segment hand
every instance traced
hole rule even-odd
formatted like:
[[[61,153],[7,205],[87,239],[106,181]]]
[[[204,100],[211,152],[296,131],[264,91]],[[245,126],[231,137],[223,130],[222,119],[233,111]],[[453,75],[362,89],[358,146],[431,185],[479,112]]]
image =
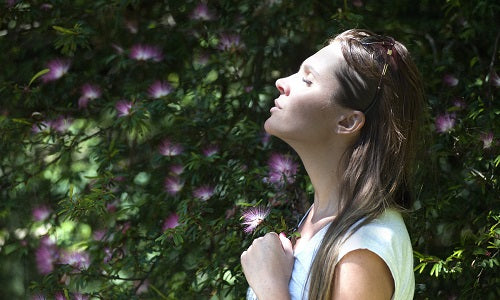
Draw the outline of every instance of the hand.
[[[273,232],[254,240],[251,246],[241,254],[241,262],[245,276],[250,286],[260,300],[267,299],[289,299],[288,285],[290,280],[294,262],[293,249],[291,243],[284,234],[277,234]]]

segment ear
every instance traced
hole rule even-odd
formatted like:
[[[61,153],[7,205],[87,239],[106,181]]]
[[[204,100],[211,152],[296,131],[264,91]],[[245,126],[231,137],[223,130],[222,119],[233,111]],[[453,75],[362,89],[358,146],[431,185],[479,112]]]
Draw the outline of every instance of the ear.
[[[365,122],[365,114],[360,111],[355,110],[351,110],[343,114],[339,118],[337,124],[337,134],[355,134],[359,133]]]

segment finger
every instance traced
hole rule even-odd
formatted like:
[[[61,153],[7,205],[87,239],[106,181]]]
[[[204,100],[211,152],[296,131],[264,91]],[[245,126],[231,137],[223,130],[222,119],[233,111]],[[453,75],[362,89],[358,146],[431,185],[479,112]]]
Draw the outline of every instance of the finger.
[[[293,255],[293,247],[291,241],[288,239],[284,233],[280,233],[279,236],[283,249],[285,252],[285,253]]]

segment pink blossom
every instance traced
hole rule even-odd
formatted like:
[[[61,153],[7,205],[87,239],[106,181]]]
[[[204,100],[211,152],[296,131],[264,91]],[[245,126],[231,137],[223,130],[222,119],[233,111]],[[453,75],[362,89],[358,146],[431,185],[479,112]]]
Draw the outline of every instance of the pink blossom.
[[[61,258],[60,260],[62,264],[67,264],[80,271],[88,269],[90,265],[90,258],[88,253],[84,251],[67,251],[62,253]]]
[[[53,271],[54,269],[54,264],[59,257],[59,252],[54,242],[48,237],[43,237],[40,241],[39,247],[37,249],[35,253],[35,259],[38,270],[40,274],[45,275]]]
[[[74,293],[73,296],[75,300],[87,300],[89,299],[89,295],[78,293]]]
[[[178,220],[179,218],[177,214],[175,213],[171,213],[164,221],[162,228],[163,232],[164,231],[168,229],[175,228],[180,225],[179,224]]]
[[[47,219],[50,215],[52,211],[48,206],[44,205],[38,205],[40,206],[36,206],[32,211],[32,215],[34,220],[37,221],[43,221]]]
[[[453,106],[459,109],[464,109],[466,106],[466,104],[463,98],[455,98],[455,100],[453,102]]]
[[[181,189],[182,190],[184,184],[180,179],[179,177],[167,177],[165,180],[164,185],[165,189],[170,195],[174,195],[178,193]]]
[[[353,6],[358,7],[358,8],[363,6],[363,4],[362,0],[352,0],[352,2]]]
[[[203,201],[205,201],[212,197],[213,194],[215,189],[212,187],[208,185],[204,185],[197,188],[193,191],[193,196]]]
[[[292,157],[285,155],[275,153],[271,157],[268,162],[270,168],[269,175],[268,179],[270,183],[285,183],[283,182],[293,183],[295,180],[295,176],[298,170],[298,164],[293,161]]]
[[[101,92],[100,88],[96,85],[85,83],[81,88],[82,95],[79,99],[78,104],[79,108],[83,108],[87,107],[89,101],[95,99],[99,98],[101,96]]]
[[[457,85],[458,85],[459,81],[454,75],[450,74],[446,74],[445,76],[444,74],[443,80],[444,84],[446,84],[448,86],[453,87]]]
[[[31,300],[46,300],[46,298],[43,294],[39,293],[35,293],[37,294],[32,295]]]
[[[436,117],[435,124],[436,130],[439,134],[440,133],[450,132],[453,128],[455,124],[455,119],[456,117],[454,113],[450,114],[451,113],[445,113]]]
[[[236,50],[244,48],[244,45],[241,41],[241,39],[239,35],[235,34],[221,34],[218,47],[220,50],[227,51]]]
[[[184,167],[183,165],[179,164],[175,164],[170,167],[170,172],[176,175],[179,175],[183,173]]]
[[[53,7],[53,5],[49,3],[44,3],[40,5],[40,9],[43,10],[47,11],[52,9]]]
[[[236,206],[233,206],[233,207],[226,210],[225,214],[225,218],[227,219],[231,219],[235,215],[236,211]]]
[[[177,143],[173,143],[169,140],[165,138],[160,145],[159,150],[160,154],[164,155],[165,156],[176,156],[182,153],[183,149],[182,145]]]
[[[104,255],[103,262],[105,263],[109,263],[111,260],[113,256],[113,251],[108,247],[107,246],[104,250],[105,257]]]
[[[246,210],[242,215],[243,220],[242,224],[246,226],[244,230],[247,234],[255,230],[264,220],[269,214],[270,212],[270,208],[266,208],[262,206],[256,206],[258,207],[253,207]]]
[[[95,230],[93,234],[93,239],[96,241],[103,241],[105,239],[107,232],[106,230],[102,229],[98,230]]]
[[[16,4],[18,0],[6,0],[5,2],[7,7],[12,7]]]
[[[133,284],[136,286],[136,294],[139,295],[145,293],[149,290],[149,280],[145,279],[141,284],[141,281],[137,281]]]
[[[149,96],[156,99],[167,95],[171,93],[172,89],[171,85],[169,83],[162,81],[156,81],[149,87],[148,92]]]
[[[208,21],[212,20],[216,17],[215,16],[213,12],[209,10],[208,6],[205,3],[201,2],[195,8],[192,12],[191,15],[191,19],[196,20]]]
[[[54,81],[60,78],[65,74],[67,73],[70,67],[70,63],[68,60],[60,59],[55,59],[53,60],[52,60],[47,63],[47,68],[51,70],[50,71],[41,76],[42,81],[46,83],[52,81]]]
[[[493,143],[493,139],[494,137],[492,132],[487,132],[489,133],[485,133],[481,134],[480,139],[483,143],[483,149],[487,149],[491,147]]]
[[[146,61],[151,60],[157,62],[161,61],[163,59],[163,55],[161,51],[158,47],[150,45],[135,44],[131,49],[130,52],[130,58],[136,60],[142,61]]]
[[[489,75],[489,81],[492,85],[496,87],[500,87],[500,79],[499,75],[494,71],[496,70],[492,70]]]
[[[119,100],[115,105],[118,115],[118,117],[121,117],[129,115],[133,105],[132,102],[124,100]]]
[[[55,298],[55,300],[66,300],[66,297],[65,297],[63,292],[59,291],[60,292],[56,292],[54,296]]]
[[[219,149],[217,145],[213,145],[213,144],[206,147],[202,150],[204,155],[207,157],[213,156],[219,152]]]
[[[264,147],[268,146],[270,142],[271,136],[271,135],[266,132],[262,133],[261,137],[261,141]]]
[[[58,118],[51,121],[49,121],[49,127],[61,133],[62,133],[68,130],[72,123],[72,119],[67,117],[59,116]]]
[[[201,66],[205,66],[209,61],[209,55],[206,53],[200,53],[195,56],[194,61],[195,64]]]

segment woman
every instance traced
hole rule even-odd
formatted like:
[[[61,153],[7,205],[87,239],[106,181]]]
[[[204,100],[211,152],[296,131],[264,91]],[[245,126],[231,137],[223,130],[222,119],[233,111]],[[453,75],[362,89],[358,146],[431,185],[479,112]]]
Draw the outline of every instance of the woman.
[[[265,125],[266,131],[288,143],[299,155],[314,187],[314,203],[299,225],[300,237],[294,245],[282,234],[270,233],[255,240],[241,256],[243,270],[250,286],[248,298],[271,299],[413,299],[414,286],[412,248],[406,228],[399,212],[411,205],[409,194],[412,164],[423,101],[423,91],[420,76],[405,47],[394,39],[363,30],[349,30],[330,40],[328,45],[304,61],[298,72],[288,77],[277,80],[276,86],[280,93]]]

